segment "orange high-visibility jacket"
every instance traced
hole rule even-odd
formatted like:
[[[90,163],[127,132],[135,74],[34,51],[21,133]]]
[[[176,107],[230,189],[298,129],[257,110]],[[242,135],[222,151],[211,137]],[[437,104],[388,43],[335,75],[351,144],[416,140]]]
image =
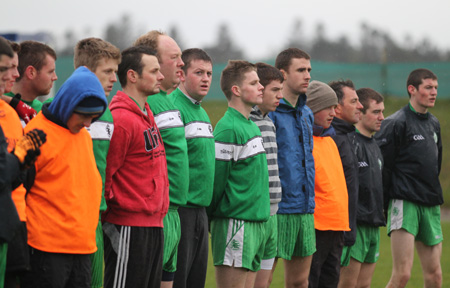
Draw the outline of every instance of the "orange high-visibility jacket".
[[[28,244],[34,248],[45,252],[75,254],[91,254],[97,250],[95,237],[98,221],[102,187],[102,181],[95,162],[92,140],[87,130],[83,128],[78,134],[73,134],[67,129],[49,120],[40,112],[35,118],[31,120],[25,128],[25,132],[38,128],[44,131],[47,135],[47,141],[41,148],[41,154],[35,163],[36,173],[34,183],[29,192],[26,199],[27,211]]]
[[[315,165],[315,203],[316,203],[314,215],[315,229],[323,231],[331,230],[334,231],[350,231],[349,224],[348,199],[347,187],[342,164],[338,149],[333,139],[329,136],[323,137],[313,136],[314,143],[313,154]]]

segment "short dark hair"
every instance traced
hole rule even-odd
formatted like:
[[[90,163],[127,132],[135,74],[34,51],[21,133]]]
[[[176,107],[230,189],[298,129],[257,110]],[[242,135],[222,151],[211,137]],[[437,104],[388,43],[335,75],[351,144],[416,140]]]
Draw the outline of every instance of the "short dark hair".
[[[227,99],[227,100],[231,100],[232,96],[232,92],[231,88],[235,85],[241,85],[244,78],[244,74],[248,72],[257,70],[255,65],[249,62],[241,60],[229,60],[227,65],[222,72],[220,82],[221,88]]]
[[[311,58],[309,54],[304,51],[297,48],[288,48],[279,53],[276,59],[275,63],[275,67],[278,69],[288,71],[289,68],[291,64],[291,60],[294,58],[310,60]]]
[[[151,55],[156,57],[156,51],[151,49],[146,46],[134,46],[124,50],[122,53],[122,60],[118,67],[118,75],[119,81],[122,87],[126,87],[127,83],[127,73],[130,69],[136,71],[141,76],[143,68],[142,57],[144,55]]]
[[[182,70],[186,73],[192,61],[197,60],[202,60],[206,62],[208,62],[212,64],[212,60],[210,56],[203,50],[198,48],[191,48],[183,51],[182,52],[182,57],[181,55],[182,60],[185,64],[182,68]]]
[[[344,94],[342,90],[345,87],[351,88],[351,89],[355,90],[355,88],[354,84],[351,80],[347,79],[347,80],[340,79],[340,80],[330,82],[328,84],[335,92],[337,96],[339,105],[340,104],[342,104],[342,101]]]
[[[20,50],[18,54],[19,62],[18,68],[19,76],[16,81],[19,81],[23,76],[27,67],[32,65],[39,72],[43,66],[46,65],[46,56],[49,55],[56,60],[57,58],[55,51],[49,46],[43,43],[35,41],[29,41],[24,41],[20,43]]]
[[[14,56],[13,50],[11,46],[6,39],[0,36],[0,57],[3,55],[5,55],[11,58]]]
[[[279,69],[278,69],[273,66],[267,64],[265,63],[260,62],[256,63],[258,77],[260,78],[260,82],[264,87],[273,81],[281,81],[279,82],[283,84],[284,78],[282,74]]]
[[[381,94],[374,90],[370,88],[361,88],[357,90],[356,90],[359,100],[363,107],[364,108],[360,110],[365,114],[370,104],[370,100],[375,100],[377,104],[383,102],[384,98]]]
[[[411,97],[411,96],[408,90],[408,86],[411,85],[418,89],[420,85],[424,79],[430,79],[437,80],[437,76],[431,71],[427,69],[423,68],[418,69],[414,70],[409,74],[407,81],[407,85],[406,86],[409,97]]]
[[[8,40],[7,41],[8,43],[11,47],[13,51],[13,52],[18,54],[20,51],[20,45],[19,43]]]

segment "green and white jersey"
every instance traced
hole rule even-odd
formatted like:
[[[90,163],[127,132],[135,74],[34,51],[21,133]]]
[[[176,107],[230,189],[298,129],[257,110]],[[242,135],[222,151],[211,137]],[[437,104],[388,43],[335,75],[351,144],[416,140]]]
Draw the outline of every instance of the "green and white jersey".
[[[189,98],[179,89],[177,89],[169,95],[175,106],[179,109],[184,126],[188,150],[189,166],[189,191],[187,197],[187,207],[207,207],[211,202],[213,189],[215,162],[215,146],[212,125],[206,111],[202,108],[200,103],[191,98]]]
[[[31,107],[38,113],[41,111],[43,104],[42,102],[37,99],[35,99],[32,101],[26,101],[22,99],[21,99],[23,102]],[[16,95],[12,92],[8,92],[10,93],[5,93],[4,95],[9,97],[13,97]]]
[[[269,183],[267,163],[265,151],[260,131],[257,125],[252,121],[248,119],[235,109],[229,107],[224,116],[217,124],[214,131],[215,143],[215,170],[213,199],[208,211],[211,217],[230,218],[247,221],[267,221],[270,214]]]
[[[166,154],[169,182],[169,196],[171,205],[186,205],[189,186],[189,168],[187,142],[186,142],[184,125],[181,116],[180,111],[175,106],[165,91],[159,93],[148,97],[147,102],[154,115],[155,121],[159,129],[164,145]]]
[[[96,164],[102,179],[102,195],[100,207],[100,211],[102,212],[106,210],[107,206],[104,196],[105,186],[106,160],[110,144],[111,139],[114,131],[114,127],[113,118],[110,109],[107,107],[104,113],[98,120],[91,124],[91,126],[86,128],[90,134],[92,139],[94,156],[96,161]]]

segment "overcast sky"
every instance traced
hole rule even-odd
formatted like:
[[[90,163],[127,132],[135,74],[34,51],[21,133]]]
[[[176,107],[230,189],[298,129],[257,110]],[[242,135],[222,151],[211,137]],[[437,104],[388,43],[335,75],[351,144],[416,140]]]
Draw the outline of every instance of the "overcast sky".
[[[335,39],[345,33],[355,44],[360,37],[360,23],[365,22],[371,26],[390,33],[399,43],[403,43],[405,35],[409,34],[415,43],[427,36],[438,48],[450,50],[450,1],[446,0],[379,0],[375,1],[355,0],[316,0],[312,1],[298,0],[223,0],[219,1],[189,0],[138,1],[134,0],[79,0],[75,1],[57,0],[2,0],[1,9],[3,14],[0,18],[0,33],[12,32],[29,33],[49,31],[59,38],[69,29],[76,31],[80,37],[94,36],[102,38],[106,24],[120,20],[125,13],[131,16],[133,25],[141,31],[156,29],[167,31],[173,24],[178,27],[186,48],[208,46],[216,41],[218,26],[227,22],[237,45],[242,48],[251,59],[263,58],[272,51],[278,52],[290,36],[295,19],[301,19],[306,37],[310,40],[314,35],[314,30],[318,22],[325,23],[327,38]]]

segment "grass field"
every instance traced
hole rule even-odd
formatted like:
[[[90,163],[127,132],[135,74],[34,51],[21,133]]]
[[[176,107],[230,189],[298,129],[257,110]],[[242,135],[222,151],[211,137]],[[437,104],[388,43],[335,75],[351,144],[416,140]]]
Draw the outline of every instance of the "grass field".
[[[381,287],[385,287],[390,278],[392,266],[390,243],[390,239],[386,234],[386,229],[381,227],[380,256],[374,274],[371,287],[376,288]],[[450,221],[442,221],[442,223],[444,238],[442,256],[441,262],[443,274],[443,283],[442,287],[450,287],[450,242],[447,240],[450,239]],[[423,287],[423,278],[419,259],[416,253],[412,271],[412,275],[407,287]],[[276,288],[280,288],[284,287],[284,271],[282,262],[281,260],[275,271],[271,287]],[[209,257],[206,285],[205,287],[211,288],[216,287],[213,262],[212,261],[211,251]]]
[[[450,100],[438,100],[435,108],[429,110],[439,119],[441,124],[442,138],[444,148],[442,168],[440,177],[444,195],[444,203],[443,207],[450,208],[450,132]],[[381,228],[380,257],[374,275],[372,283],[372,287],[376,288],[381,287],[385,287],[390,277],[392,266],[390,243],[390,239],[386,234],[386,228]],[[450,221],[447,220],[442,222],[444,237],[442,256],[443,283],[442,287],[450,287],[450,244],[447,239],[450,239]],[[214,101],[206,101],[202,105],[208,113],[214,126],[223,115],[227,108],[226,102]],[[423,287],[423,277],[421,271],[420,262],[416,254],[411,278],[407,287]],[[388,98],[385,102],[385,117],[390,115],[408,102],[408,99]],[[276,269],[271,287],[284,287],[283,273],[285,272],[281,261]],[[214,268],[212,262],[211,254],[210,252],[206,283],[206,287],[216,287],[215,283]]]

